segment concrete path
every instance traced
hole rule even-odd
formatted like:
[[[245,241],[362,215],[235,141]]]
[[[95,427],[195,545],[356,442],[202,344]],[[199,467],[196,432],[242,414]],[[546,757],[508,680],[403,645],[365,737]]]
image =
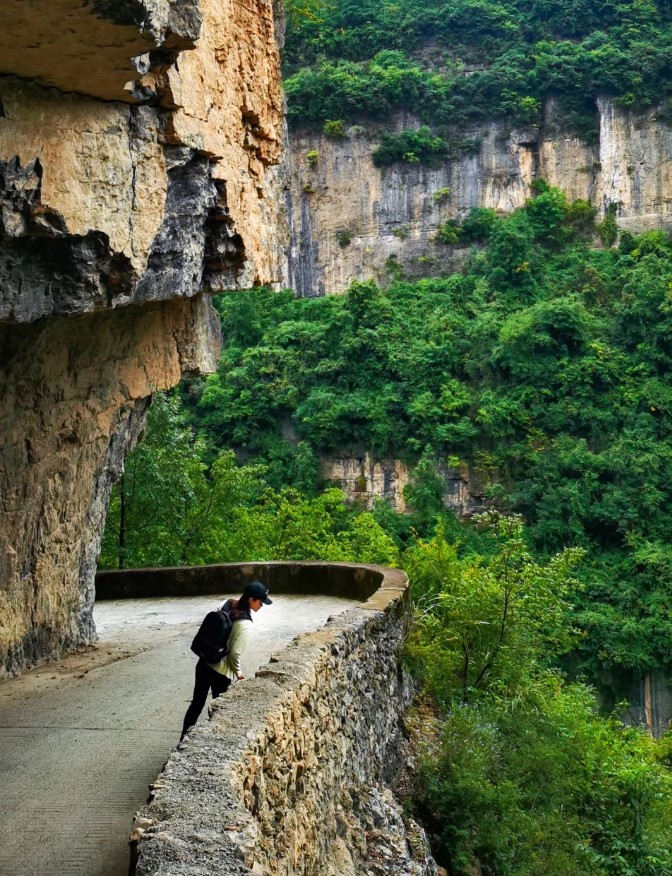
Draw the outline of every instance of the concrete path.
[[[19,678],[0,683],[0,876],[126,876],[128,868],[128,838],[133,813],[145,802],[149,784],[154,781],[178,739],[183,716],[191,696],[196,658],[188,651],[191,639],[204,614],[216,605],[211,597],[101,602],[94,613],[100,640],[93,649],[84,649],[58,663],[40,667]],[[281,595],[255,616],[254,641],[242,665],[247,677],[298,634],[322,626],[330,616],[344,611],[354,603],[345,599]]]

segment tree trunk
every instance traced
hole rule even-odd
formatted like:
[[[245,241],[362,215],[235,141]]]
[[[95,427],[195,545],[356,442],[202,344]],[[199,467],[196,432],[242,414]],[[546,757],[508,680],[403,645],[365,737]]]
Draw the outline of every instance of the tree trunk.
[[[118,568],[123,570],[124,566],[126,532],[126,507],[125,478],[123,474],[120,480],[120,514],[119,529],[118,552]]]

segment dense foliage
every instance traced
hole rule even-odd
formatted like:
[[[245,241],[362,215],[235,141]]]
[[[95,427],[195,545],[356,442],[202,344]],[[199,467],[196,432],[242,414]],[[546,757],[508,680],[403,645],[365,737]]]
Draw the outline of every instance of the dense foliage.
[[[150,413],[147,435],[128,459],[123,480],[113,489],[100,560],[102,568],[183,565],[250,560],[301,560],[358,561],[397,565],[398,549],[370,512],[346,507],[343,494],[337,489],[326,490],[318,496],[308,496],[295,488],[272,489],[265,480],[266,468],[262,465],[239,466],[232,451],[224,450],[211,457],[202,437],[195,437],[177,396],[156,395]],[[314,463],[310,458],[304,464],[309,471]]]
[[[386,529],[394,521],[380,508],[373,514],[345,505],[341,492],[332,488],[311,499],[294,489],[273,490],[265,483],[262,465],[238,465],[230,451],[221,451],[206,465],[206,444],[190,430],[177,397],[155,397],[146,439],[130,457],[123,485],[116,489],[104,542],[104,557],[111,565],[119,561],[120,505],[124,504],[123,560],[133,565],[276,558],[350,560],[405,564],[412,582],[419,620],[408,647],[407,662],[421,684],[421,698],[408,724],[419,729],[420,763],[413,805],[430,832],[436,857],[456,876],[471,876],[475,862],[483,876],[576,876],[670,876],[672,869],[669,745],[596,714],[593,693],[579,684],[568,685],[551,664],[574,645],[582,633],[568,618],[582,585],[572,576],[583,552],[569,549],[543,563],[533,560],[526,545],[520,519],[490,513],[478,519],[466,551],[459,548],[446,518],[429,538],[413,538],[401,556]],[[410,497],[416,509],[415,523],[426,526],[441,505],[427,457],[422,458]]]
[[[457,465],[468,463],[495,503],[525,515],[534,549],[546,554],[574,544],[589,551],[583,574],[589,584],[583,604],[584,656],[595,671],[608,664],[643,669],[667,664],[672,650],[670,587],[672,583],[671,521],[665,510],[672,500],[672,391],[668,383],[672,360],[672,243],[664,232],[622,236],[619,249],[593,249],[582,239],[593,217],[583,202],[570,205],[559,191],[541,185],[529,204],[506,219],[481,210],[464,224],[470,234],[488,238],[465,273],[416,283],[397,282],[384,292],[372,284],[356,284],[342,297],[305,300],[261,291],[223,296],[218,302],[226,340],[219,372],[189,391],[193,417],[218,448],[243,447],[263,459],[271,486],[317,487],[315,455],[351,447],[416,461],[425,449]]]
[[[372,159],[375,166],[382,167],[398,162],[413,163],[419,162],[431,165],[476,149],[478,145],[477,141],[463,137],[447,137],[434,135],[429,128],[423,126],[417,129],[411,129],[396,133],[390,133],[383,135],[380,145],[373,152]]]
[[[579,684],[567,684],[548,664],[571,645],[578,631],[567,624],[566,609],[578,586],[571,573],[579,557],[576,551],[566,551],[542,565],[534,561],[526,548],[519,519],[492,515],[484,520],[494,547],[488,560],[471,556],[462,559],[441,530],[407,551],[404,560],[414,584],[415,599],[421,611],[419,626],[410,644],[410,658],[423,682],[424,699],[414,719],[426,741],[417,790],[419,812],[433,837],[435,853],[454,876],[470,876],[476,871],[488,876],[577,876],[664,876],[672,873],[671,823],[672,779],[666,765],[670,743],[656,743],[641,732],[596,715],[593,692]]]
[[[672,95],[672,5],[666,0],[631,0],[627,2],[559,0],[428,0],[424,4],[413,0],[300,0],[291,0],[285,58],[289,121],[321,127],[324,121],[350,119],[363,114],[373,119],[386,120],[394,109],[407,109],[433,125],[473,126],[500,115],[514,125],[537,121],[542,101],[550,94],[557,95],[567,123],[585,135],[595,134],[595,98],[612,94],[621,104],[650,106]]]

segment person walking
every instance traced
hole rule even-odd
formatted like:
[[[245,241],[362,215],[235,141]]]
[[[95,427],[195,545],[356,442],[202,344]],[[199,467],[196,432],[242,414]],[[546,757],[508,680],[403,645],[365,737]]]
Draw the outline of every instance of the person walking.
[[[227,654],[217,663],[209,664],[200,657],[195,670],[195,682],[192,700],[185,715],[180,741],[197,721],[205,705],[209,690],[213,699],[225,692],[234,680],[242,680],[244,676],[241,671],[241,660],[252,634],[252,613],[258,612],[263,605],[271,605],[267,587],[259,581],[254,581],[246,585],[240,598],[236,600],[226,600],[222,606],[223,610],[229,613],[233,622],[228,642]]]

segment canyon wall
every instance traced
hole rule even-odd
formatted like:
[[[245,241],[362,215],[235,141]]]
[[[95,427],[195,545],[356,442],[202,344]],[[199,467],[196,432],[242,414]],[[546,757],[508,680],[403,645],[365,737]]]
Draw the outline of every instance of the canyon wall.
[[[219,290],[282,282],[285,234],[281,217],[283,110],[274,9],[269,0],[240,5],[229,0],[88,0],[9,0],[0,7],[0,675],[11,674],[95,637],[91,616],[95,566],[109,492],[143,426],[151,394],[175,385],[181,377],[214,370],[220,342],[218,321],[207,296]]]
[[[567,134],[552,100],[547,103],[542,126],[513,131],[503,122],[494,122],[459,134],[473,144],[458,157],[430,167],[417,163],[375,168],[371,157],[381,139],[373,126],[351,125],[341,140],[299,130],[291,135],[290,188],[287,197],[292,242],[288,268],[290,285],[301,297],[343,292],[353,281],[374,279],[383,284],[400,275],[410,278],[439,275],[460,267],[468,250],[434,241],[439,225],[449,219],[463,219],[472,207],[488,207],[506,213],[522,205],[530,195],[530,182],[539,177],[564,190],[570,199],[588,199],[601,215],[614,204],[619,227],[633,231],[672,227],[672,128],[654,109],[637,111],[616,105],[610,98],[597,100],[599,138],[591,144]],[[388,127],[397,130],[420,126],[417,120],[399,114]]]

